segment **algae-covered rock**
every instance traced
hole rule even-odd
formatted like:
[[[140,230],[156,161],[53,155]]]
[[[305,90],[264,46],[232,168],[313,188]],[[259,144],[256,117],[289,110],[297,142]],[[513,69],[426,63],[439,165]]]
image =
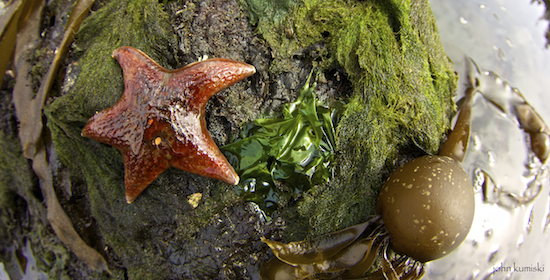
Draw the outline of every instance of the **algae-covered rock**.
[[[275,51],[273,71],[288,71],[288,60],[294,56],[315,45],[320,56],[313,62],[323,69],[342,67],[352,85],[347,105],[337,129],[337,152],[339,156],[336,162],[338,170],[332,182],[312,189],[298,205],[299,213],[312,228],[312,235],[335,230],[359,222],[367,215],[374,213],[373,207],[379,188],[399,160],[412,157],[402,153],[409,151],[435,153],[449,128],[449,118],[454,112],[453,94],[457,78],[439,40],[436,24],[427,1],[374,1],[306,0],[297,5],[289,1],[261,1],[249,0],[248,6],[256,21],[258,30]],[[288,30],[293,30],[289,37]]]
[[[438,39],[437,29],[427,1],[336,1],[223,0],[193,1],[114,0],[98,1],[78,33],[67,60],[69,66],[60,73],[64,80],[44,110],[52,142],[50,162],[59,199],[78,232],[88,244],[105,256],[113,275],[90,273],[67,250],[51,249],[56,257],[41,257],[50,267],[66,269],[73,278],[157,279],[255,279],[260,265],[271,256],[258,237],[263,236],[296,240],[334,230],[359,222],[372,213],[379,187],[397,163],[422,153],[435,153],[445,136],[454,107],[451,97],[456,83],[456,77]],[[243,125],[259,117],[277,116],[284,103],[294,101],[313,67],[320,73],[315,92],[323,103],[333,107],[343,101],[347,103],[337,127],[334,166],[336,171],[328,183],[315,186],[284,201],[268,224],[256,206],[243,200],[230,185],[170,168],[161,175],[131,204],[126,203],[124,195],[124,167],[120,153],[111,147],[80,136],[80,132],[87,120],[96,112],[112,106],[123,93],[122,71],[110,53],[123,44],[139,48],[165,68],[174,69],[206,57],[224,57],[249,63],[257,67],[256,75],[217,94],[209,102],[206,109],[207,129],[219,146],[235,141]],[[4,209],[19,207],[8,200]],[[27,165],[22,177],[32,177]],[[40,249],[45,253],[50,247]]]
[[[75,61],[70,67],[61,95],[46,107],[45,111],[61,169],[70,169],[70,175],[62,177],[69,182],[71,193],[61,193],[69,214],[89,211],[91,227],[97,228],[97,242],[104,244],[102,253],[106,255],[110,270],[116,278],[125,276],[131,279],[165,279],[184,278],[199,279],[235,276],[239,278],[246,276],[251,267],[255,267],[262,258],[257,255],[262,246],[260,241],[261,221],[256,209],[239,198],[227,184],[173,169],[162,174],[131,204],[126,204],[124,196],[124,168],[121,155],[116,149],[81,136],[82,127],[94,113],[111,106],[119,99],[123,91],[122,69],[111,56],[112,51],[121,46],[128,45],[140,49],[165,68],[179,68],[200,58],[192,55],[195,48],[186,48],[187,54],[180,56],[179,47],[190,46],[191,35],[201,37],[199,32],[178,37],[174,31],[171,20],[191,32],[206,10],[211,14],[224,12],[228,17],[239,18],[220,7],[216,9],[199,3],[180,6],[163,7],[157,1],[140,0],[136,1],[110,1],[87,17],[75,39],[73,56]],[[214,139],[223,144],[239,126],[232,123],[221,98],[238,99],[240,95],[249,94],[242,82],[211,99],[208,109],[209,128]],[[218,32],[237,32],[233,41],[216,36],[217,43],[227,46],[242,46],[242,39],[253,37],[242,8],[236,3],[229,2],[230,10],[241,15],[241,26],[231,26]],[[229,56],[222,52],[202,53],[209,56],[228,57],[242,61],[250,61],[245,47],[241,52],[234,52]],[[187,197],[195,193],[202,193],[202,200],[191,205]],[[203,44],[216,45],[206,36],[202,36]],[[241,254],[235,247],[247,248]],[[83,201],[72,197],[76,194],[83,197]],[[213,26],[208,32],[215,33],[217,26]],[[83,235],[90,229],[83,229],[79,233]],[[199,30],[206,30],[202,24]]]
[[[51,229],[47,219],[47,211],[44,206],[37,179],[33,174],[28,160],[23,157],[19,140],[16,133],[10,133],[0,129],[0,261],[11,279],[43,279],[48,276],[52,279],[69,279],[71,274],[75,270],[84,270],[86,266],[82,263],[74,264],[71,269],[67,269],[70,257],[69,252]],[[86,273],[79,273],[79,275],[86,275]],[[3,111],[9,116],[9,112]]]

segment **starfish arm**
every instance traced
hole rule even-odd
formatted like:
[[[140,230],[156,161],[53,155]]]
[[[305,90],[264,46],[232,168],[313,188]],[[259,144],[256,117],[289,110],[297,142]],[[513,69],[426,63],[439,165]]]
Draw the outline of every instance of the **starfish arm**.
[[[133,84],[137,81],[141,81],[144,83],[152,84],[156,81],[163,80],[164,76],[168,73],[168,70],[159,65],[146,54],[139,50],[129,46],[125,46],[116,49],[111,56],[117,60],[123,71],[123,75],[125,83],[125,89],[127,90],[129,85]]]
[[[186,110],[182,107],[177,105],[171,108],[171,128],[174,133],[171,137],[166,139],[170,144],[171,151],[173,156],[170,161],[170,165],[176,168],[192,173],[223,181],[234,185],[239,182],[239,177],[218,148],[208,132],[206,128],[206,123],[203,117]]]
[[[193,63],[188,65],[183,68],[172,71],[170,79],[167,83],[167,87],[178,88],[184,88],[188,90],[178,94],[182,95],[180,98],[184,99],[189,106],[196,110],[204,110],[207,102],[214,94],[254,74],[256,70],[252,65],[228,59],[219,58],[215,58]]]
[[[141,152],[137,155],[133,155],[132,153],[127,153],[123,154],[123,158],[125,167],[125,185],[126,199],[127,203],[132,203],[142,191],[169,167],[168,162],[165,158],[162,150],[148,147],[150,148],[143,148]]]
[[[173,156],[170,161],[170,165],[181,170],[195,174],[223,181],[229,184],[236,185],[239,181],[239,177],[232,167],[213,141],[209,134],[202,134],[200,138],[195,138],[193,142],[183,143],[178,141],[173,148]]]
[[[123,106],[115,106],[99,112],[89,119],[82,131],[81,135],[112,146],[120,150],[128,149],[132,150],[136,155],[139,151],[139,147],[142,140],[144,121],[137,116],[134,111],[124,108],[120,108]],[[117,105],[124,104],[122,103],[118,103]]]
[[[149,103],[151,96],[141,92],[150,92],[152,88],[157,84],[156,80],[161,79],[167,71],[142,52],[132,47],[120,47],[113,52],[113,57],[117,59],[123,70],[124,75],[125,87],[124,93],[118,102],[113,106],[94,115],[87,123],[82,131],[81,135],[113,146],[123,152],[129,148],[136,155],[141,151],[139,151],[143,138],[143,129],[147,120],[145,116],[149,114],[147,106],[139,105]]]

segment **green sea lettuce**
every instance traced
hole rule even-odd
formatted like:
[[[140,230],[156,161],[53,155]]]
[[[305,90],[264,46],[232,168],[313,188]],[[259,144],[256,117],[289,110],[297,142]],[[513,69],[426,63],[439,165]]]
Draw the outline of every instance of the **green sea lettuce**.
[[[245,127],[241,132],[240,139],[228,145],[221,147],[226,156],[241,178],[241,182],[237,187],[237,191],[246,199],[256,202],[266,210],[274,210],[280,194],[280,189],[276,187],[275,180],[287,182],[293,193],[299,193],[308,189],[313,185],[319,184],[328,181],[331,173],[330,168],[334,153],[335,136],[334,124],[337,110],[327,108],[319,102],[315,93],[316,82],[310,85],[311,73],[296,100],[297,101],[283,105],[282,118],[269,118],[257,119]]]

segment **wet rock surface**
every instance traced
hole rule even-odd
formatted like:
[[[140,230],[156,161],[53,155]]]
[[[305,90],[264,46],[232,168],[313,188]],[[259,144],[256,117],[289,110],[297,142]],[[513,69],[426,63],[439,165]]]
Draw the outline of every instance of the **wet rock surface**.
[[[281,56],[274,45],[267,40],[267,33],[257,34],[261,23],[251,24],[249,18],[254,4],[230,0],[169,2],[162,6],[156,1],[137,1],[98,1],[77,35],[49,100],[44,112],[49,134],[45,136],[56,195],[79,235],[106,259],[112,274],[94,272],[85,267],[57,238],[48,224],[37,180],[33,175],[28,161],[21,156],[13,111],[10,106],[9,81],[2,91],[0,123],[2,152],[0,159],[2,171],[0,189],[2,196],[1,215],[3,223],[1,261],[12,266],[8,271],[23,276],[23,271],[15,272],[26,240],[30,240],[38,268],[52,279],[68,278],[119,279],[258,279],[258,268],[271,257],[268,248],[259,241],[261,236],[277,239],[293,239],[316,235],[355,223],[374,210],[368,204],[376,190],[368,184],[376,184],[404,159],[424,152],[413,144],[399,144],[383,162],[383,167],[372,168],[356,159],[370,149],[367,144],[353,143],[374,133],[356,123],[371,120],[365,117],[371,106],[364,94],[375,90],[357,87],[357,83],[370,77],[360,75],[377,69],[362,65],[352,74],[353,66],[318,54],[334,50],[334,43],[326,33],[317,42],[300,47],[296,51]],[[123,93],[122,71],[110,55],[113,50],[122,45],[130,45],[139,48],[168,69],[176,69],[203,58],[224,57],[252,64],[258,69],[256,75],[213,96],[206,106],[206,118],[209,132],[218,145],[230,144],[237,136],[242,125],[259,117],[277,116],[282,104],[293,101],[314,66],[320,73],[316,94],[329,106],[341,101],[365,104],[345,113],[343,123],[338,127],[340,138],[338,161],[343,164],[331,182],[302,195],[291,196],[282,201],[281,209],[268,221],[258,208],[237,196],[232,186],[171,168],[155,180],[131,205],[124,201],[124,169],[120,153],[111,147],[80,136],[81,128],[93,114],[114,104]],[[71,3],[50,1],[46,26],[43,46],[48,46],[69,11],[54,7]],[[449,89],[443,86],[429,91],[447,102],[436,117],[448,120],[453,106]],[[430,142],[439,143],[448,124],[444,120],[436,132],[419,132],[424,137],[436,137]],[[431,62],[438,67],[450,67],[440,49]],[[408,4],[419,14],[429,8],[424,0]],[[286,28],[283,36],[300,40],[300,29]],[[196,192],[203,195],[196,208],[188,202],[188,197]],[[398,19],[404,21],[402,28],[410,28],[408,15],[401,15]],[[377,175],[367,183],[361,183],[369,171]],[[437,46],[437,37],[432,25],[430,35]],[[452,75],[446,78],[452,86],[455,79]],[[350,133],[356,129],[363,130],[360,134]],[[53,52],[54,44],[44,48]],[[272,67],[274,60],[280,67]]]

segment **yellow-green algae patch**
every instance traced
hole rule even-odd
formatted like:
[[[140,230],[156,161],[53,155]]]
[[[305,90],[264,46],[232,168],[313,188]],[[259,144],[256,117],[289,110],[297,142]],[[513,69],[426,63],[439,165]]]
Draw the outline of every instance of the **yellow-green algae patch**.
[[[449,128],[449,118],[456,110],[452,100],[457,78],[439,40],[436,24],[427,0],[401,1],[382,0],[378,1],[306,0],[296,3],[289,1],[264,1],[248,0],[247,4],[258,33],[272,46],[274,59],[270,70],[274,72],[289,71],[291,58],[313,45],[317,46],[319,56],[315,63],[322,69],[343,68],[352,84],[353,91],[338,127],[336,139],[339,169],[331,183],[312,189],[298,205],[299,216],[312,227],[310,234],[316,235],[360,222],[365,216],[374,213],[374,202],[384,179],[393,168],[397,160],[404,157],[399,151],[415,148],[430,153],[436,153]]]

